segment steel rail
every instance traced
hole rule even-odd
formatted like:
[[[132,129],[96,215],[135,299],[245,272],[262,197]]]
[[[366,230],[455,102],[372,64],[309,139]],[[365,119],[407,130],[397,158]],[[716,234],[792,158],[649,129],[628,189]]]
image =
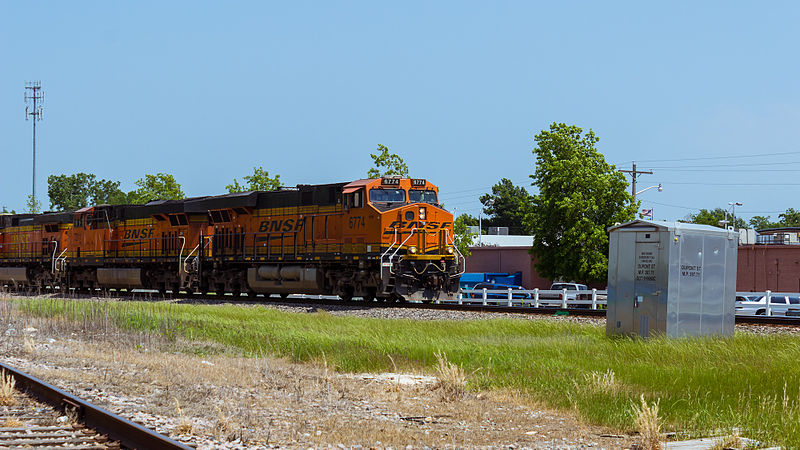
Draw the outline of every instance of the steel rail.
[[[75,411],[78,419],[88,427],[92,428],[114,440],[119,441],[122,446],[133,449],[174,450],[172,449],[192,450],[192,448],[117,415],[91,404],[28,374],[24,373],[0,362],[0,368],[13,377],[16,382],[16,388],[21,391],[29,393],[42,402],[61,410],[71,409]]]
[[[560,312],[575,316],[594,317],[606,316],[606,309],[546,307],[484,305],[477,303],[469,304],[443,303],[406,303],[402,302],[392,303],[355,301],[309,298],[290,298],[242,297],[180,293],[163,297],[155,293],[116,291],[113,296],[120,298],[126,298],[145,301],[157,299],[176,301],[189,300],[226,303],[261,304],[280,303],[289,304],[329,305],[362,308],[376,308],[387,307],[417,309],[429,309],[486,313],[490,312],[499,313],[538,315],[554,315]],[[740,324],[759,324],[781,326],[800,326],[800,317],[768,316],[735,316],[735,323]],[[63,296],[69,298],[72,296]],[[501,301],[506,299],[497,299]]]

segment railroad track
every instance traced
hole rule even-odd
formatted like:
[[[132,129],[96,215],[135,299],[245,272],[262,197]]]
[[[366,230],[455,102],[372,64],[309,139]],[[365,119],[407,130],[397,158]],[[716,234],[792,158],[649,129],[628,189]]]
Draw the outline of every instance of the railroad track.
[[[152,449],[156,450],[191,449],[187,446],[114,414],[97,407],[47,383],[4,364],[0,363],[0,372],[14,380],[15,392],[0,397],[4,405],[0,407],[0,449],[62,449],[66,448],[83,450],[94,449]],[[4,382],[4,387],[10,387],[9,382]]]
[[[547,307],[530,307],[473,304],[439,303],[414,303],[406,302],[384,303],[380,302],[348,301],[333,298],[293,297],[282,298],[274,297],[258,297],[250,298],[245,295],[239,297],[211,294],[206,295],[181,293],[164,297],[154,292],[142,292],[116,291],[108,298],[126,298],[134,300],[160,300],[187,301],[209,303],[233,303],[266,304],[274,303],[293,304],[326,305],[367,308],[376,307],[387,307],[417,309],[427,309],[457,311],[535,315],[556,315],[560,314],[587,317],[605,317],[606,309]],[[759,324],[779,326],[800,326],[800,317],[766,316],[735,316],[736,324]]]
[[[230,296],[180,294],[172,298],[179,301],[184,300],[195,300],[201,302],[218,302],[222,303],[243,302],[254,304],[267,304],[272,303],[295,304],[326,305],[367,308],[374,307],[386,307],[474,312],[520,314],[533,315],[570,315],[582,317],[606,317],[606,309],[546,307],[531,307],[471,304],[439,303],[384,303],[356,301],[346,301],[327,298],[272,298],[268,300],[261,297],[250,299],[243,297],[234,298]],[[766,316],[735,316],[735,323],[740,324],[760,324],[780,326],[800,326],[800,317]]]

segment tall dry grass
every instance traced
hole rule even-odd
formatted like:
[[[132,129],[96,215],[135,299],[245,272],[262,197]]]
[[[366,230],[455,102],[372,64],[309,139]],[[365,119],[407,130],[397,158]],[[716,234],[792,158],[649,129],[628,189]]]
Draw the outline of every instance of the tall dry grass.
[[[659,400],[649,405],[642,394],[640,398],[641,406],[633,405],[635,419],[634,420],[636,430],[639,432],[642,448],[645,450],[661,450],[663,447],[663,438],[661,434],[661,420],[658,414],[659,404]]]
[[[0,372],[0,405],[7,406],[13,406],[18,404],[17,396],[17,392],[15,388],[16,382],[13,376],[6,374],[5,369]]]

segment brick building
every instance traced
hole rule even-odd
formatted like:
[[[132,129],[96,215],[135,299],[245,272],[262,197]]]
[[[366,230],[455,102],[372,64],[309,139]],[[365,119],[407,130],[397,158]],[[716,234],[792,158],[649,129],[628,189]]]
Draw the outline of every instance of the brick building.
[[[533,236],[501,235],[482,235],[479,243],[477,236],[475,240],[475,245],[470,247],[471,254],[466,260],[466,272],[505,272],[512,273],[522,271],[522,286],[528,289],[549,289],[551,281],[540,277],[534,268],[531,256],[528,252],[532,245]]]
[[[794,227],[779,228],[759,230],[755,238],[743,239],[744,243],[738,247],[737,275],[737,290],[758,292],[768,290],[786,292],[800,292],[800,228]]]

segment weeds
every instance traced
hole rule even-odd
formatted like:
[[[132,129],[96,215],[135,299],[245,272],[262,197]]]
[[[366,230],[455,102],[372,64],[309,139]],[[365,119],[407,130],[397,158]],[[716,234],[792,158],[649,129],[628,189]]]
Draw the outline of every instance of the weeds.
[[[176,410],[176,414],[178,417],[178,424],[175,429],[176,433],[189,435],[194,433],[194,426],[191,420],[185,416],[183,411],[177,398],[174,398]]]
[[[7,417],[2,423],[2,427],[5,428],[14,428],[21,427],[25,424],[18,419],[14,417]]]
[[[27,335],[24,339],[23,344],[23,348],[24,352],[28,354],[32,354],[35,353],[35,342],[33,338]]]
[[[7,406],[13,406],[18,404],[15,387],[16,383],[15,379],[9,374],[7,375],[3,369],[0,373],[0,405]]]
[[[434,354],[437,360],[436,371],[437,382],[433,389],[438,391],[443,401],[454,401],[464,396],[467,377],[461,365],[457,365],[449,361],[446,354],[442,351],[438,351]]]
[[[606,394],[615,394],[620,390],[620,386],[617,381],[616,376],[613,370],[608,369],[604,372],[594,371],[585,375],[585,382],[593,389]]]
[[[732,435],[720,439],[716,441],[710,450],[716,450],[739,449],[744,449],[748,447],[743,441],[737,429]]]
[[[216,423],[213,430],[213,434],[218,438],[228,440],[235,440],[238,429],[238,426],[233,421],[231,417],[224,415],[222,409],[218,406],[216,406],[218,415]]]
[[[641,445],[644,450],[659,450],[663,449],[661,431],[661,424],[658,414],[659,404],[658,400],[651,405],[646,402],[643,393],[640,398],[641,402],[640,408],[633,404],[635,428],[640,433]]]

